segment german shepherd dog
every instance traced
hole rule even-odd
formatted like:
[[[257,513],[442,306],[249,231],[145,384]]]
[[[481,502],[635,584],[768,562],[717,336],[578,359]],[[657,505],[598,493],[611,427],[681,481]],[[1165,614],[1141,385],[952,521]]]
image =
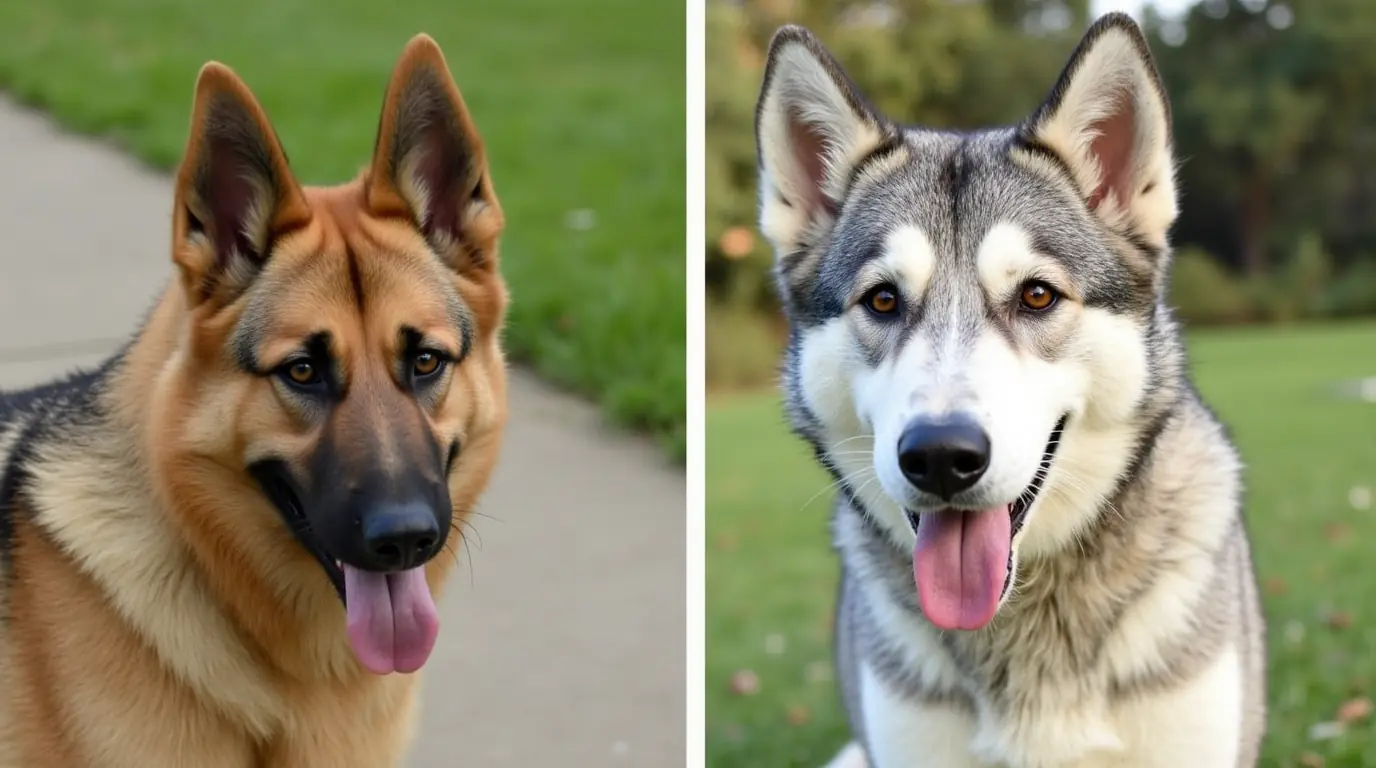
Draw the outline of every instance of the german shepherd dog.
[[[372,161],[356,180],[338,187],[300,187],[266,115],[244,83],[225,65],[207,63],[197,79],[188,145],[176,181],[170,254],[177,272],[131,341],[98,369],[0,398],[0,610],[0,764],[7,768],[294,767],[375,768],[399,764],[415,731],[417,675],[437,639],[436,598],[453,563],[458,524],[472,510],[494,467],[506,418],[506,374],[499,336],[508,296],[497,266],[497,240],[504,223],[479,136],[437,44],[422,34],[407,45],[388,84]]]
[[[1168,102],[1146,41],[1130,17],[1112,13],[1091,26],[1042,105],[1017,126],[952,133],[899,125],[872,108],[813,34],[794,26],[778,32],[770,49],[757,119],[762,229],[777,250],[777,282],[791,326],[783,377],[793,425],[841,486],[832,524],[843,571],[836,622],[838,679],[856,742],[835,763],[896,768],[1093,768],[1233,768],[1256,765],[1264,728],[1264,626],[1241,506],[1240,461],[1226,434],[1189,383],[1180,336],[1166,302],[1170,257],[1167,235],[1177,210]]]

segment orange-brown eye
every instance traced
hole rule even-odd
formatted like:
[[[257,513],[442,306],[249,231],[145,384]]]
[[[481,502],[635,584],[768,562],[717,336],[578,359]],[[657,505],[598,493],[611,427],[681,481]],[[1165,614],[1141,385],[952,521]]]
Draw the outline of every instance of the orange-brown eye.
[[[863,300],[864,305],[872,312],[879,315],[888,315],[894,313],[898,306],[898,297],[892,286],[885,284],[868,291]]]
[[[415,357],[413,364],[413,369],[416,376],[424,377],[432,374],[439,370],[441,363],[441,358],[436,354],[432,352],[422,352]]]
[[[291,381],[299,385],[309,385],[315,383],[318,377],[314,366],[310,361],[302,360],[290,364],[287,370],[287,374]]]
[[[1025,284],[1022,288],[1020,296],[1021,305],[1028,310],[1037,311],[1044,311],[1056,303],[1058,295],[1050,286],[1038,281],[1032,281]]]

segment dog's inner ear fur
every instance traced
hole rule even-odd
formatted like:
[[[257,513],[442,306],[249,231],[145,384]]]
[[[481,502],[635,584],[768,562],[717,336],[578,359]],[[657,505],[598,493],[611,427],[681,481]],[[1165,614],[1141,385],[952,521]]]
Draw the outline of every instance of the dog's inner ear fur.
[[[824,194],[826,140],[824,135],[814,126],[799,118],[797,114],[789,113],[788,118],[789,135],[804,183],[797,186],[797,200],[806,211],[822,210],[834,216],[836,204]]]
[[[1143,237],[1151,244],[1164,248],[1168,230],[1177,215],[1168,103],[1144,39],[1136,28],[1122,21],[1091,30],[1072,57],[1050,97],[1021,128],[1021,139],[1052,151],[1064,161],[1089,209],[1115,231]]]
[[[423,34],[410,42],[397,65],[386,96],[368,184],[369,206],[379,215],[407,217],[422,232],[433,249],[456,271],[494,269],[497,238],[503,226],[502,215],[491,184],[482,142],[437,45]]]
[[[191,133],[176,187],[176,239],[174,256],[193,304],[215,297],[228,300],[242,292],[264,264],[276,235],[305,225],[311,214],[268,120],[247,87],[228,68],[212,63],[203,68],[197,82]]]
[[[779,33],[771,46],[765,90],[761,95],[756,128],[760,162],[761,230],[780,253],[790,253],[804,246],[832,223],[854,166],[893,135],[886,121],[866,107],[838,65],[809,34],[798,28],[787,28]]]

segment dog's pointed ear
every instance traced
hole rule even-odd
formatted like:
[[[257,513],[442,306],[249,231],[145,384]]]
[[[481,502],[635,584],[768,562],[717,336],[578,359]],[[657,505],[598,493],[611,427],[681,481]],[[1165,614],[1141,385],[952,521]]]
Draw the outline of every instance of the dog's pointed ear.
[[[1167,233],[1177,214],[1169,103],[1149,47],[1138,25],[1126,14],[1112,12],[1092,25],[1071,57],[1049,97],[1019,129],[1019,140],[1025,147],[1054,154],[1069,171],[1087,207],[1115,231],[1140,237],[1156,247],[1165,247]]]
[[[863,158],[899,138],[897,129],[868,104],[834,58],[806,28],[787,25],[776,32],[771,43],[756,113],[756,140],[758,157],[761,231],[781,254],[796,252],[831,225],[854,168]]]
[[[423,33],[410,40],[394,69],[386,95],[367,183],[368,205],[375,215],[407,218],[422,232],[434,250],[457,271],[477,270],[490,271],[495,268],[497,239],[503,227],[503,216],[492,184],[482,141],[436,42]]]
[[[312,214],[267,117],[245,83],[229,68],[213,61],[202,68],[197,78],[188,144],[176,179],[173,253],[189,301],[194,305],[216,298],[226,302],[241,293],[265,263],[275,237],[307,224]]]

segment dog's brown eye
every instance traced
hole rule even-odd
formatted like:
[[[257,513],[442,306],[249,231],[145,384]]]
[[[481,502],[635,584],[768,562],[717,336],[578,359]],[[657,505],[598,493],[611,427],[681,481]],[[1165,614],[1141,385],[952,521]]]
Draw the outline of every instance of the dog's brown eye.
[[[287,374],[291,381],[300,385],[309,385],[315,383],[318,377],[314,366],[311,362],[302,360],[290,364],[287,370]]]
[[[1057,301],[1058,296],[1054,290],[1044,283],[1037,281],[1032,281],[1025,284],[1022,288],[1020,296],[1021,305],[1025,308],[1034,311],[1043,311],[1051,307]]]
[[[870,290],[865,296],[863,300],[864,305],[872,312],[879,315],[889,315],[896,311],[898,304],[898,298],[894,289],[886,284]]]
[[[413,369],[416,376],[427,376],[433,374],[440,368],[441,360],[439,356],[431,352],[423,352],[415,357],[413,364]]]

